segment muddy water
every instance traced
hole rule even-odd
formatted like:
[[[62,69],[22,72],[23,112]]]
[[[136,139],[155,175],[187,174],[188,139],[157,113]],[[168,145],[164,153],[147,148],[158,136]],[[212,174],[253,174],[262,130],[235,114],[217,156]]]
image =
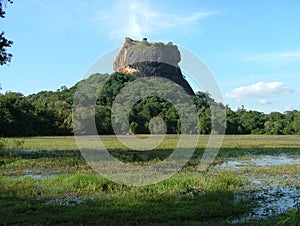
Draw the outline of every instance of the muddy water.
[[[216,166],[216,170],[220,169],[227,170],[240,171],[243,169],[248,169],[246,174],[241,175],[249,183],[243,187],[243,192],[237,192],[234,199],[238,202],[248,200],[255,206],[248,214],[232,220],[231,223],[239,223],[248,221],[254,219],[261,219],[286,212],[291,208],[295,208],[299,205],[300,195],[300,174],[291,176],[292,175],[279,174],[271,175],[259,173],[255,173],[254,169],[261,168],[270,168],[282,165],[289,165],[300,164],[300,155],[282,155],[278,156],[264,155],[259,156],[254,156],[244,159],[237,159],[223,162],[223,163]],[[253,172],[250,170],[253,169]]]

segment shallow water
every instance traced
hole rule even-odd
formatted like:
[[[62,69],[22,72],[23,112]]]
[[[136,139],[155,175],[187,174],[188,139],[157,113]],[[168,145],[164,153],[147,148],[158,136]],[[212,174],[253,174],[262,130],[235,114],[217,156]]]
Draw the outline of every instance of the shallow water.
[[[28,168],[21,171],[22,174],[23,175],[18,177],[23,177],[25,176],[30,177],[34,179],[42,179],[52,177],[59,174],[59,172],[51,169],[45,168]]]
[[[291,165],[292,164],[300,164],[300,156],[298,155],[281,155],[277,156],[265,155],[257,155],[259,156],[254,156],[249,159],[237,159],[224,162],[221,164],[216,166],[217,168],[228,169],[233,169],[257,167],[269,167],[287,164]]]
[[[71,193],[69,193],[64,196],[65,197],[55,197],[46,201],[45,204],[46,205],[50,205],[69,206],[74,206],[79,205],[85,202],[92,201],[93,201],[97,198],[94,196],[77,196]],[[101,197],[108,198],[113,196],[113,194],[109,193],[105,193],[101,195]],[[96,195],[99,196],[99,194]]]
[[[33,179],[43,179],[56,176],[57,175],[68,172],[66,170],[56,169],[42,168],[38,167],[34,168],[30,167],[30,168],[23,169],[16,172],[15,171],[11,172],[10,171],[7,173],[10,178],[16,178],[16,179],[25,177],[29,177]]]
[[[52,205],[69,206],[73,206],[81,204],[89,200],[93,201],[95,197],[91,196],[88,197],[82,196],[79,197],[70,195],[66,197],[57,197],[49,200],[45,202],[45,205]]]
[[[265,155],[260,155],[256,156],[250,156],[246,159],[236,159],[224,162],[216,166],[215,168],[218,172],[219,169],[226,170],[240,171],[246,168],[250,170],[243,174],[239,174],[249,183],[243,187],[243,191],[235,194],[235,200],[238,202],[248,200],[255,206],[250,213],[234,219],[230,223],[240,223],[255,219],[261,219],[286,212],[291,208],[295,208],[299,205],[300,195],[300,180],[299,175],[285,175],[284,172],[281,174],[270,175],[261,173],[252,172],[251,169],[255,170],[257,168],[269,168],[281,165],[289,165],[300,164],[300,155],[281,155],[277,156]]]
[[[283,213],[287,212],[291,208],[295,208],[299,205],[300,193],[300,188],[293,187],[295,188],[280,186],[276,186],[271,188],[259,190],[248,193],[237,193],[235,196],[236,201],[239,202],[245,200],[249,200],[256,206],[251,211],[251,212],[238,218],[232,220],[231,223],[239,223],[244,222],[255,219],[262,219]]]

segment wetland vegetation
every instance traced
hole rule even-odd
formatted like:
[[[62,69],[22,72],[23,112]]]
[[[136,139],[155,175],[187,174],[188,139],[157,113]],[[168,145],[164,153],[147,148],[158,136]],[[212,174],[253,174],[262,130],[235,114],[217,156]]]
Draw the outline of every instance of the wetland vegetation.
[[[194,154],[192,158],[181,171],[165,181],[156,184],[139,187],[121,185],[110,181],[98,174],[86,163],[76,145],[74,137],[2,138],[0,174],[0,224],[7,225],[51,225],[55,224],[72,225],[172,225],[176,224],[187,225],[299,225],[299,213],[300,185],[299,180],[300,160],[300,136],[225,136],[223,144],[217,157],[212,165],[204,172],[197,172],[196,168],[207,144],[208,136],[201,136]],[[105,136],[101,137],[104,144],[110,152],[118,158],[127,163],[140,164],[147,162],[151,164],[161,161],[169,155],[177,144],[177,135],[168,135],[166,139],[155,149],[150,152],[130,152],[113,136]],[[86,142],[95,142],[92,136]]]

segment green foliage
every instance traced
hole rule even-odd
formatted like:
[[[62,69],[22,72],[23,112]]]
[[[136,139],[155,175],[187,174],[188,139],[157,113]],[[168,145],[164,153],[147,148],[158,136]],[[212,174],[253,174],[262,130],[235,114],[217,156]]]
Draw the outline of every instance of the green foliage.
[[[0,138],[0,150],[5,148],[6,146],[7,148],[7,140],[2,138]]]
[[[297,198],[296,193],[295,195],[295,199],[296,205],[294,207],[296,208],[291,208],[286,215],[281,221],[279,221],[277,225],[282,225],[295,226],[299,226],[300,224],[300,202]]]
[[[4,95],[0,94],[0,136],[23,136],[46,135],[67,135],[71,133],[72,121],[72,109],[71,111],[73,94],[71,89],[69,90],[54,92],[48,92],[44,91],[27,97],[20,93],[8,92]]]
[[[25,140],[26,139],[13,139],[14,147],[18,150],[22,150],[24,146]]]
[[[13,54],[7,53],[7,48],[12,46],[13,42],[14,41],[9,40],[4,36],[4,32],[2,31],[0,34],[0,65],[4,65],[9,63],[11,61],[12,55]],[[5,16],[5,12],[3,8],[5,7],[7,3],[13,3],[12,0],[3,0],[5,1],[0,1],[0,18],[4,18]]]
[[[236,111],[236,116],[238,123],[239,128],[238,126],[237,132],[243,134],[260,134],[264,133],[264,125],[266,120],[266,116],[262,113],[257,111],[246,111],[243,106]]]
[[[115,73],[111,75],[105,74],[95,74],[86,79],[81,81],[72,87],[68,88],[64,86],[55,91],[44,91],[28,96],[15,92],[8,92],[4,94],[0,94],[0,137],[7,137],[59,135],[73,135],[73,126],[85,134],[89,134],[91,126],[89,124],[91,117],[95,118],[96,126],[99,134],[114,134],[111,122],[111,109],[115,99],[122,89],[135,80],[135,76],[119,73]],[[159,117],[165,121],[168,134],[178,134],[182,129],[190,133],[194,133],[198,131],[202,134],[219,133],[220,129],[226,124],[226,134],[270,134],[274,135],[279,134],[300,134],[300,112],[296,110],[283,113],[273,112],[268,115],[258,111],[246,110],[243,106],[236,111],[234,111],[227,106],[217,103],[212,99],[209,93],[198,92],[191,98],[198,112],[199,124],[198,129],[188,127],[193,124],[192,120],[188,121],[186,128],[181,128],[181,121],[178,113],[174,106],[163,98],[153,97],[148,97],[138,101],[132,108],[129,115],[129,124],[131,133],[138,134],[146,134],[150,133],[149,126],[151,119],[155,117]],[[158,95],[168,98],[174,96],[180,98],[180,94],[176,95],[176,90],[172,90],[167,84],[158,83],[159,89],[164,91]],[[216,109],[225,109],[227,116],[226,122],[222,121],[217,111],[212,111],[212,107]],[[73,115],[76,120],[72,121],[72,109],[75,92],[80,85],[76,101],[76,108]],[[138,95],[143,91],[131,89],[130,92],[133,96]],[[180,106],[188,111],[192,106]],[[86,106],[94,101],[96,99],[96,105]],[[98,87],[98,84],[104,84],[104,87]],[[121,129],[126,125],[119,125]],[[121,114],[122,117],[126,115]]]

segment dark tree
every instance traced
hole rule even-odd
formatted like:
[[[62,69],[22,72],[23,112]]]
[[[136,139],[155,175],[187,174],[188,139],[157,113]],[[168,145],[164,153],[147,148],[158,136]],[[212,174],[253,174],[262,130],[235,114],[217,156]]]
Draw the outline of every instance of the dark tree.
[[[0,34],[0,65],[4,65],[7,64],[11,61],[12,55],[11,53],[7,53],[7,48],[12,46],[13,42],[13,41],[7,39],[4,35],[5,33],[2,31]],[[13,3],[12,0],[0,0],[0,18],[4,18],[5,16],[5,12],[3,9],[5,6],[6,8],[7,3]]]

